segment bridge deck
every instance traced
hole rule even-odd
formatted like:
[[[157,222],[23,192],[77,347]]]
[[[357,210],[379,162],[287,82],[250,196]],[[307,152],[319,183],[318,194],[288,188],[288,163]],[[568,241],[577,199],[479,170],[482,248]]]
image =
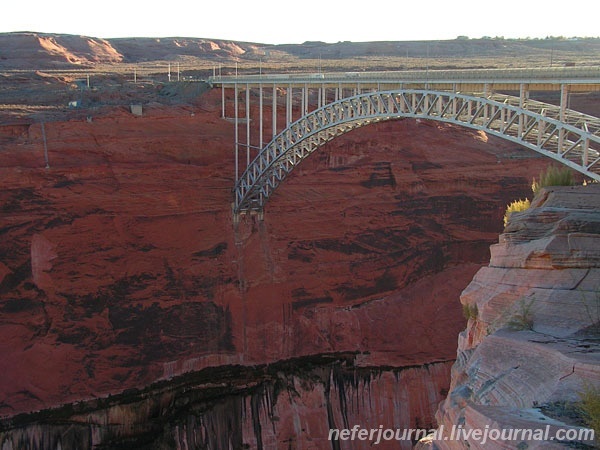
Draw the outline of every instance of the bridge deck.
[[[455,92],[483,92],[486,85],[490,90],[511,91],[518,91],[522,85],[527,85],[529,90],[552,91],[560,90],[562,85],[569,85],[571,92],[581,91],[587,92],[600,90],[600,66],[585,66],[581,67],[555,68],[491,69],[457,70],[439,70],[355,72],[308,73],[272,74],[244,74],[210,77],[209,82],[214,86],[248,85],[250,87],[273,85],[299,87],[319,87],[334,88],[342,86],[354,86],[358,85],[362,88],[375,88],[379,90],[386,90],[398,88],[415,89],[425,88],[439,90],[451,90]]]

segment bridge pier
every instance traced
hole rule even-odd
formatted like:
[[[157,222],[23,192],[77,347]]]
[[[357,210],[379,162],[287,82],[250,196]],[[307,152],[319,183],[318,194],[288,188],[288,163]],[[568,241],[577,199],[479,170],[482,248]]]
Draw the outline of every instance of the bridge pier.
[[[559,119],[561,122],[565,121],[566,113],[569,101],[569,86],[565,84],[561,84],[560,97],[560,108]],[[564,148],[565,133],[564,132],[565,130],[561,128],[559,131],[558,144],[558,149],[559,153],[562,153]]]
[[[264,222],[264,210],[262,209],[259,210],[241,211],[236,210],[235,202],[231,204],[233,221],[234,228],[238,227],[242,218],[242,216],[246,217],[250,217],[251,219],[256,218],[260,222]]]
[[[235,176],[236,184],[239,179],[239,140],[238,117],[238,87],[237,82],[234,87],[234,118],[235,128],[234,133],[235,147],[234,152],[235,150]]]

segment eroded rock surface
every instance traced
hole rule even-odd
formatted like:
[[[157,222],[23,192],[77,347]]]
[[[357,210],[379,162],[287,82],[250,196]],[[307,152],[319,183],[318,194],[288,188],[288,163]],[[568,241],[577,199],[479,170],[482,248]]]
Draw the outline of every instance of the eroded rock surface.
[[[549,439],[534,441],[519,439],[510,442],[488,441],[484,445],[476,439],[453,441],[443,439],[429,443],[432,448],[448,449],[567,448],[569,443],[552,441],[555,430],[581,427],[585,425],[576,406],[588,386],[597,386],[600,379],[600,258],[600,186],[594,184],[589,186],[547,188],[538,195],[529,210],[514,214],[497,244],[492,246],[490,264],[479,271],[461,296],[461,302],[474,312],[465,330],[459,336],[457,360],[453,368],[451,392],[438,411],[438,421],[448,432],[459,424],[467,429],[486,428],[504,429],[513,428],[544,429],[550,426]],[[592,441],[583,439],[581,443],[593,445]]]

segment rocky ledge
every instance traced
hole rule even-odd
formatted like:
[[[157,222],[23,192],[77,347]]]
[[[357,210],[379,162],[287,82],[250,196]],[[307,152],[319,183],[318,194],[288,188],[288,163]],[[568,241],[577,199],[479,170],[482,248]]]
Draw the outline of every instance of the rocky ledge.
[[[442,449],[477,449],[592,448],[594,442],[584,436],[561,440],[555,433],[558,429],[580,429],[585,427],[581,411],[577,406],[583,392],[600,383],[600,186],[594,184],[586,186],[546,188],[536,197],[527,211],[513,214],[498,243],[492,246],[490,265],[479,270],[460,298],[468,318],[467,328],[459,336],[456,362],[453,367],[450,393],[438,410],[437,417],[441,432],[433,438],[419,444],[419,448]],[[526,434],[512,435],[517,439],[484,441],[476,433],[464,436],[472,430],[532,429],[532,439]],[[465,430],[461,440],[453,439],[456,435],[459,428]]]

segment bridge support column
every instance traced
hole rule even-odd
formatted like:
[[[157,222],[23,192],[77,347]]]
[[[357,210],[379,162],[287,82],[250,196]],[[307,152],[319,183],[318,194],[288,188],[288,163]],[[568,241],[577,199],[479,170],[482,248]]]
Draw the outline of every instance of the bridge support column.
[[[286,99],[286,128],[292,121],[292,103],[293,89],[291,85],[288,85],[288,87]]]
[[[483,97],[485,98],[489,98],[491,95],[490,86],[489,88],[489,83],[484,83],[483,92]],[[489,107],[486,103],[484,106],[484,117],[490,117],[489,112]]]
[[[387,107],[389,111],[394,111],[394,102],[392,96],[389,96],[388,99],[387,103]],[[399,103],[399,110],[400,112],[404,112],[405,108],[405,105],[403,101],[401,100]]]
[[[236,82],[234,85],[234,123],[235,129],[234,133],[235,145],[235,176],[236,184],[239,179],[239,141],[238,118],[238,86]]]
[[[221,85],[221,89],[222,105],[222,111],[221,118],[223,118],[223,120],[226,116],[225,99],[225,85]]]
[[[583,143],[583,144],[582,165],[587,168],[589,164],[589,138],[586,138]]]
[[[309,105],[309,89],[307,85],[305,84],[302,90],[302,115],[306,115],[308,113]]]
[[[259,149],[263,149],[263,88],[262,83],[259,83]]]
[[[274,83],[272,90],[272,135],[271,139],[276,136],[277,124],[277,88],[275,84]]]
[[[569,86],[565,84],[561,84],[560,99],[560,105],[559,118],[560,122],[564,123],[566,116],[566,111],[568,106],[569,98]],[[558,154],[562,154],[564,146],[564,128],[561,127],[559,130],[558,143]]]
[[[545,132],[545,127],[546,123],[543,119],[538,121],[537,130],[537,146],[541,146],[542,142]],[[541,115],[545,117],[546,113],[544,109],[541,113]]]
[[[491,94],[492,93],[490,88],[489,83],[484,83],[484,88],[483,93],[485,98],[489,98],[489,97]]]
[[[519,106],[521,109],[525,109],[526,104],[529,97],[529,86],[526,84],[520,84]],[[519,139],[523,134],[524,128],[524,124],[525,116],[522,114],[519,115],[518,132]]]
[[[246,167],[250,166],[250,89],[249,84],[246,84],[245,109],[246,131]]]

